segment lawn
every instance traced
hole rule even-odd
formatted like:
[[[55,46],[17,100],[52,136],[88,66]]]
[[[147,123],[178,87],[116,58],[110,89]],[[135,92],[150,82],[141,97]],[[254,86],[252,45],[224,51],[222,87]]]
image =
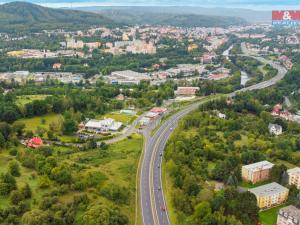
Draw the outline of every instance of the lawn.
[[[117,121],[121,122],[125,124],[131,124],[136,117],[137,116],[133,116],[122,114],[118,112],[110,112],[112,113],[108,113],[104,115],[100,115],[96,117],[96,119],[100,119],[109,118],[115,119]]]
[[[242,187],[249,188],[253,188],[263,185],[270,183],[270,181],[256,182],[258,183],[253,184],[250,182],[242,181],[240,185]]]
[[[32,118],[21,119],[16,121],[17,122],[25,124],[25,130],[35,132],[37,128],[37,127],[41,127],[47,130],[49,129],[49,125],[54,122],[55,123],[60,123],[62,120],[62,116],[59,114],[49,114],[47,115],[34,117]]]
[[[16,104],[19,106],[24,106],[26,104],[31,102],[35,100],[43,100],[49,96],[51,95],[23,95],[21,96],[17,96]]]
[[[259,213],[259,218],[262,225],[276,225],[277,220],[277,216],[278,212],[281,208],[285,207],[287,205],[280,205],[280,206],[272,208],[268,210],[263,211]]]

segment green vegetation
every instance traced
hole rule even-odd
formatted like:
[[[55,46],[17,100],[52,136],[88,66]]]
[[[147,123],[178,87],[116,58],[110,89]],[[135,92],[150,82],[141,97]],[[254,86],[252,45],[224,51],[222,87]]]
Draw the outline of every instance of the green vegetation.
[[[44,100],[48,97],[50,96],[48,95],[25,95],[23,96],[17,96],[16,104],[19,106],[25,106],[27,104],[33,102],[31,101],[40,100]]]
[[[237,220],[236,225],[240,222],[244,225],[257,223],[259,219],[255,196],[247,192],[242,194],[237,192],[236,186],[253,187],[261,184],[254,185],[242,183],[241,176],[241,165],[267,160],[277,164],[272,171],[271,180],[285,185],[284,172],[287,168],[281,162],[288,162],[296,166],[300,166],[300,157],[294,157],[294,153],[300,149],[298,138],[299,125],[293,122],[287,122],[277,118],[273,118],[257,100],[247,98],[243,96],[238,96],[229,104],[226,99],[213,100],[201,105],[199,110],[190,114],[184,118],[174,132],[166,148],[164,182],[168,184],[167,197],[168,206],[173,224],[195,224],[199,218],[198,211],[200,206],[205,208],[209,214],[214,215],[224,211],[224,215],[229,219]],[[268,123],[281,124],[284,128],[284,134],[277,137],[270,135],[268,129]],[[215,191],[214,180],[226,186],[223,191]],[[216,216],[205,218],[208,224],[215,224]],[[226,119],[222,119],[217,116],[218,110],[226,114]]]
[[[260,222],[264,225],[276,225],[278,212],[280,209],[281,208],[285,207],[287,205],[280,205],[282,206],[275,207],[268,210],[263,211],[259,213]]]
[[[96,116],[96,119],[100,119],[109,118],[115,119],[117,121],[121,122],[125,124],[130,124],[136,117],[137,116],[133,116],[119,113],[120,112],[111,112],[113,113],[108,113],[104,115]]]
[[[0,223],[5,225],[9,221],[19,225],[22,219],[22,224],[38,224],[36,216],[40,216],[44,224],[52,224],[53,219],[60,221],[59,224],[92,224],[97,220],[103,221],[104,218],[100,212],[108,210],[110,219],[115,218],[115,225],[135,224],[135,209],[136,181],[135,176],[139,159],[143,145],[142,137],[138,135],[133,135],[127,139],[103,148],[80,150],[76,148],[64,147],[43,147],[39,149],[32,150],[21,146],[12,146],[2,150],[0,154],[1,158],[0,179],[1,188],[0,195],[1,204],[0,209],[1,215],[3,215],[4,210],[8,213],[1,217]],[[19,208],[17,212],[12,209]]]
[[[68,29],[77,30],[86,26],[98,25],[107,26],[114,26],[117,24],[109,19],[97,14],[86,12],[71,10],[55,9],[47,8],[36,5],[30,3],[22,2],[15,2],[11,3],[4,4],[0,6],[0,32],[7,32],[9,33],[18,31],[18,33],[23,32],[35,32],[43,30],[56,29]]]
[[[15,84],[15,90],[4,96],[0,95],[0,121],[5,121],[11,124],[18,119],[25,118],[32,118],[38,116],[43,116],[49,114],[63,114],[61,115],[71,114],[70,120],[79,123],[86,118],[91,118],[100,117],[105,114],[125,108],[129,106],[134,106],[139,109],[151,107],[156,105],[160,106],[165,99],[173,98],[174,94],[175,84],[171,81],[159,86],[152,86],[148,83],[144,82],[139,85],[130,87],[122,87],[123,93],[129,99],[124,101],[119,101],[114,98],[120,94],[120,86],[117,85],[113,86],[100,81],[95,85],[86,84],[72,85],[58,85],[56,82],[50,82],[43,85],[29,84],[20,87]],[[131,117],[129,121],[126,116],[116,114],[112,116],[131,123]],[[21,98],[16,96],[22,96]]]
[[[111,10],[109,9],[104,10],[100,10],[100,13],[120,23],[124,23],[133,25],[138,24],[147,25],[145,24],[158,25],[168,25],[186,27],[210,27],[219,26],[224,27],[232,25],[237,25],[246,24],[245,20],[235,17],[210,16],[206,15],[207,16],[193,14],[181,13],[165,13],[157,12],[157,9],[153,10],[150,9],[144,10],[139,6],[139,10],[132,8],[129,10],[119,9],[121,8]]]

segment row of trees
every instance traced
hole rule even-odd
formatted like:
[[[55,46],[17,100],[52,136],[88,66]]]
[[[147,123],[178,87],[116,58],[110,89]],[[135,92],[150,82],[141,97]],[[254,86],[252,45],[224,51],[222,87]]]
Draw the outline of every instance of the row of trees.
[[[80,112],[87,117],[92,118],[98,114],[104,114],[107,112],[122,109],[126,104],[133,105],[140,108],[149,107],[153,105],[162,105],[163,100],[171,98],[174,96],[174,90],[177,86],[172,82],[168,82],[160,86],[152,86],[146,82],[130,88],[126,87],[122,87],[124,95],[128,96],[131,99],[126,102],[118,101],[114,99],[120,92],[120,87],[106,84],[102,82],[98,82],[95,88],[89,85],[82,87],[67,85],[61,86],[54,83],[45,84],[41,90],[40,85],[28,84],[23,87],[15,87],[14,91],[3,96],[0,96],[0,121],[4,121],[11,123],[22,117],[31,117],[44,115],[48,113],[55,113],[62,114],[67,111],[72,110],[75,112]],[[25,96],[28,95],[50,95],[43,100],[37,100],[27,103],[23,106],[17,105],[17,96]]]

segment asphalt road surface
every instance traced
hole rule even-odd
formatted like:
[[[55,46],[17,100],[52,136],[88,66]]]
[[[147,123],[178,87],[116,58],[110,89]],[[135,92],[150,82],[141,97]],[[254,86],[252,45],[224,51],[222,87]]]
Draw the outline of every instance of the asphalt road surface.
[[[140,198],[142,219],[143,225],[170,225],[170,219],[169,221],[168,211],[162,186],[162,164],[163,152],[167,142],[173,130],[176,126],[179,120],[189,113],[197,109],[201,103],[194,103],[172,116],[162,124],[152,138],[147,131],[144,133],[145,137],[144,155],[141,167],[140,180]],[[273,85],[284,77],[287,72],[285,68],[273,62],[260,57],[250,56],[264,63],[268,63],[278,70],[278,74],[271,79],[242,89],[228,95],[233,97],[238,92],[251,91],[265,88]]]

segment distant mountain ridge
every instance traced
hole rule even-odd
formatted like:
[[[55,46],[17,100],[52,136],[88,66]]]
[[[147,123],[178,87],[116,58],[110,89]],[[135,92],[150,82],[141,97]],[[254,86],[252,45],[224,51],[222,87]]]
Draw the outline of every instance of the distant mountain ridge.
[[[242,25],[247,24],[247,21],[238,17],[220,16],[201,15],[194,13],[179,13],[171,10],[167,11],[155,10],[150,10],[156,7],[98,7],[91,8],[80,8],[78,9],[90,11],[104,15],[109,18],[117,22],[123,22],[127,24],[134,25],[143,25],[147,24],[152,25],[166,25],[186,27],[210,27],[219,26],[221,27],[233,25]]]
[[[58,9],[48,8],[37,5],[31,3],[23,2],[14,2],[0,5],[0,32],[14,32],[12,31],[20,32],[28,30],[35,31],[46,29],[57,29],[61,28],[68,29],[79,29],[83,27],[94,25],[109,26],[116,26],[116,23],[112,20],[102,15],[90,12],[74,10],[64,9]]]
[[[198,7],[197,6],[193,7],[187,6],[183,7],[173,6],[165,6],[161,7],[153,6],[149,7],[135,6],[98,6],[94,7],[78,7],[79,10],[91,11],[100,13],[109,17],[114,14],[132,14],[130,15],[139,14],[145,14],[145,15],[153,13],[159,14],[194,15],[209,16],[223,17],[240,18],[248,22],[253,23],[265,23],[271,21],[271,11],[265,10],[267,11],[262,11],[249,9],[237,8],[228,8],[216,7],[212,8]]]

